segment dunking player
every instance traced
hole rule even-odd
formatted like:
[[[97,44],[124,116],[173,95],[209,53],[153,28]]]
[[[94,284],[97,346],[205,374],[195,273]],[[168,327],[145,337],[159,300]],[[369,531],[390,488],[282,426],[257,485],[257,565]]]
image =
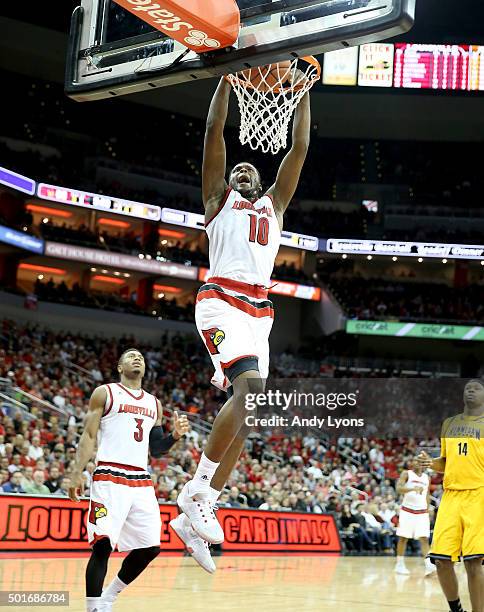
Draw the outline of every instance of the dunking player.
[[[462,556],[467,574],[469,592],[473,612],[484,612],[484,575],[482,564],[484,557],[484,385],[482,381],[474,380],[466,384],[464,390],[464,412],[446,420],[442,426],[441,443],[441,457],[432,460],[426,453],[422,453],[417,459],[422,469],[429,468],[444,474],[444,494],[439,508],[429,557],[436,563],[439,580],[452,612],[463,612],[459,597],[458,583],[453,564]]]
[[[82,480],[82,472],[93,455],[97,439],[97,465],[92,478],[87,529],[92,552],[86,571],[86,606],[88,612],[106,612],[110,610],[117,595],[140,574],[159,553],[161,523],[159,507],[154,492],[153,483],[147,470],[148,448],[156,458],[171,448],[189,429],[188,418],[175,414],[174,433],[163,438],[161,425],[162,411],[160,401],[140,387],[145,371],[145,363],[142,354],[137,349],[129,349],[121,355],[117,366],[121,382],[103,385],[95,389],[91,397],[83,433],[78,446],[75,469],[71,477],[72,485],[68,494],[73,501],[79,501],[78,493]],[[110,554],[117,545],[119,551],[131,551],[124,560],[118,574],[103,593],[102,590]]]
[[[248,162],[238,163],[231,172],[226,183],[226,149],[223,133],[228,111],[230,84],[222,78],[212,100],[207,121],[204,150],[202,190],[205,210],[205,225],[209,240],[210,277],[198,292],[195,316],[198,330],[210,354],[215,370],[211,383],[223,390],[230,390],[232,394],[215,419],[209,439],[193,479],[182,490],[177,501],[184,514],[179,518],[178,533],[184,540],[198,536],[211,543],[222,543],[224,535],[212,509],[243,448],[247,432],[244,422],[246,415],[244,402],[245,392],[262,392],[269,367],[269,336],[273,321],[273,305],[268,299],[268,286],[279,246],[284,213],[294,195],[309,145],[310,131],[310,106],[308,93],[300,102],[295,112],[291,148],[281,163],[275,183],[264,192],[258,170]]]
[[[409,571],[405,565],[405,551],[408,539],[419,539],[421,546],[421,551],[425,561],[425,577],[437,571],[435,567],[427,557],[429,550],[430,527],[429,506],[430,499],[429,488],[430,481],[428,474],[424,473],[415,460],[408,470],[403,471],[397,483],[397,492],[403,496],[399,517],[399,522],[396,534],[399,538],[397,548],[397,562],[395,568],[396,573],[408,575]]]

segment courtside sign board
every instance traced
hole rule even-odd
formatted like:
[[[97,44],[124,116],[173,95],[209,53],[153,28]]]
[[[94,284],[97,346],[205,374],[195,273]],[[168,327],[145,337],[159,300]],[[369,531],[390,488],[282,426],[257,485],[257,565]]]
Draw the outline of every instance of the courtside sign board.
[[[390,321],[348,320],[346,323],[346,332],[350,334],[415,338],[438,339],[445,340],[484,341],[484,327],[476,326],[471,326],[440,324],[431,323],[425,324],[408,322]]]
[[[221,545],[224,552],[277,553],[286,554],[292,552],[317,553],[341,553],[341,545],[334,517],[328,514],[318,514],[264,511],[233,508],[222,508],[216,513],[225,533],[225,542]],[[75,504],[65,497],[13,495],[0,494],[2,509],[0,516],[0,551],[81,551],[89,549],[86,526],[87,520],[104,520],[94,516],[89,516],[89,502],[85,499]],[[185,546],[169,526],[169,522],[178,515],[177,505],[160,504],[161,524],[160,543],[162,551],[182,552]]]

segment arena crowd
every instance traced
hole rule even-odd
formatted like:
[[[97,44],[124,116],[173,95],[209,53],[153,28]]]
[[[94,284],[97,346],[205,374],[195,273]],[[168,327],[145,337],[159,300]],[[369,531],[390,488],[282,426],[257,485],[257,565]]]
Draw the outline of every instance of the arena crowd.
[[[275,430],[264,435],[252,434],[245,450],[220,499],[220,506],[335,514],[347,552],[389,553],[393,551],[399,503],[395,485],[400,473],[418,452],[416,440],[410,438],[374,439],[341,438],[334,444],[309,432],[287,435]],[[30,407],[26,413],[5,402],[0,405],[0,484],[2,492],[12,494],[67,495],[78,440],[82,431],[89,396],[95,386],[116,379],[115,367],[120,347],[129,346],[133,339],[109,340],[18,325],[3,319],[0,330],[0,379],[12,396]],[[170,431],[170,415],[174,409],[190,413],[193,424],[202,418],[206,425],[210,424],[223,402],[223,395],[210,385],[210,369],[202,346],[196,338],[176,334],[163,337],[156,347],[138,344],[146,359],[147,371],[144,387],[161,399],[165,412],[165,430]],[[159,502],[174,503],[179,490],[194,471],[206,440],[201,428],[195,426],[183,442],[178,443],[169,454],[159,459],[150,459],[149,468]],[[84,494],[88,495],[95,463],[93,456],[84,473]],[[438,505],[442,492],[440,480],[436,477],[432,482],[433,507]],[[35,398],[51,403],[57,410],[48,412]]]

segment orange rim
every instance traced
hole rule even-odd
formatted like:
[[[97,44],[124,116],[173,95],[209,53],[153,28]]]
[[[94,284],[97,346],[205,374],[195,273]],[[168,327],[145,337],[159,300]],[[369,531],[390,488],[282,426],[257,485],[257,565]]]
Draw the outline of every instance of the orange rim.
[[[310,87],[312,87],[316,81],[321,77],[321,66],[317,59],[313,56],[305,56],[297,59],[302,60],[313,66],[316,70],[309,79],[311,83]],[[275,86],[267,90],[267,93],[272,92],[279,93],[287,91],[300,91],[305,85],[306,79],[301,79],[301,82],[293,87],[289,85],[281,87]],[[241,79],[235,74],[230,76],[237,81],[243,87],[256,90],[250,81]],[[224,78],[230,82],[230,78],[227,74]]]

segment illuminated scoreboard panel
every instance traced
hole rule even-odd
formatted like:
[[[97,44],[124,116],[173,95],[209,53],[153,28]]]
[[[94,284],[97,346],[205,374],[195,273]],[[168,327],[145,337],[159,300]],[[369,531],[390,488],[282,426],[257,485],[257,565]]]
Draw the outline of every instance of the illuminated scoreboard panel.
[[[423,44],[409,44],[404,43],[395,45],[394,86],[398,88],[432,89],[447,90],[469,90],[470,53],[470,45],[445,45]]]
[[[484,91],[484,46],[471,45],[469,49],[469,90],[473,91],[478,90]]]

